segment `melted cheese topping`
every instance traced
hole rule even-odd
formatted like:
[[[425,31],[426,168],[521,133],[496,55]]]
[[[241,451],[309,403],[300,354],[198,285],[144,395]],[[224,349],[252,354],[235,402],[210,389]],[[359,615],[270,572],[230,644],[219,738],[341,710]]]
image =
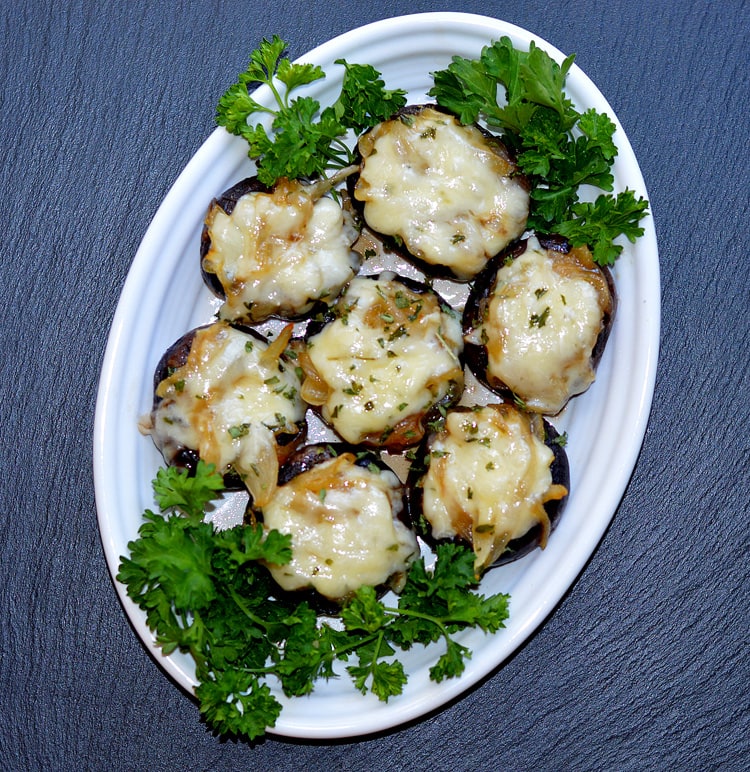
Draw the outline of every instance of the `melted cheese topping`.
[[[284,590],[312,588],[330,600],[343,600],[364,585],[379,586],[404,573],[419,551],[416,535],[397,518],[403,507],[401,485],[395,474],[388,471],[357,466],[353,455],[347,453],[319,464],[278,487],[273,497],[262,509],[264,526],[268,530],[275,529],[292,536],[292,559],[289,564],[268,566],[274,578]]]
[[[532,238],[523,254],[499,270],[484,322],[466,338],[474,343],[486,345],[488,357],[488,379],[506,385],[531,410],[552,415],[558,413],[571,397],[586,390],[595,379],[591,355],[603,326],[604,316],[612,307],[612,299],[602,272],[575,252],[566,254],[544,249]]]
[[[350,249],[357,237],[356,231],[337,203],[329,198],[315,196],[309,187],[295,181],[281,180],[271,193],[247,193],[238,200],[230,216],[217,203],[212,206],[206,220],[211,246],[203,261],[204,270],[217,275],[227,298],[220,311],[221,318],[237,321],[258,322],[274,314],[289,319],[311,310],[314,300],[333,300],[358,268],[358,256]]]
[[[278,468],[275,437],[277,433],[296,433],[305,413],[305,407],[299,395],[300,382],[295,372],[271,353],[267,343],[234,329],[224,322],[217,322],[197,331],[186,362],[158,385],[157,396],[162,398],[151,414],[151,433],[157,446],[167,458],[183,447],[195,449],[206,463],[214,464],[218,470],[234,470],[244,477],[247,486],[257,502],[269,494],[275,485]]]
[[[471,126],[461,126],[453,117],[427,107],[417,114],[379,124],[360,141],[363,164],[354,197],[364,202],[364,217],[372,230],[402,239],[410,253],[432,265],[447,266],[461,280],[471,279],[485,264],[487,259],[500,251],[523,232],[528,215],[529,196],[522,184],[511,176],[515,167],[495,150],[479,130]]]
[[[433,293],[414,293],[399,281],[386,278],[359,277],[353,280],[336,305],[337,318],[309,340],[306,353],[323,388],[319,390],[317,402],[321,407],[323,418],[347,441],[355,444],[364,440],[386,442],[394,428],[411,419],[412,444],[419,440],[423,431],[418,421],[428,410],[454,389],[463,387],[463,369],[458,357],[463,348],[460,322],[456,315],[442,309]],[[316,398],[305,393],[305,398],[312,401]]]
[[[521,537],[537,524],[542,524],[544,542],[551,526],[543,504],[547,501],[561,498],[568,493],[563,486],[553,484],[550,468],[555,454],[534,434],[529,417],[510,405],[502,404],[477,408],[471,412],[449,411],[443,430],[431,441],[429,467],[423,481],[423,513],[436,539],[461,538],[472,545],[476,555],[475,567],[478,572],[492,564],[503,552],[510,541]]]

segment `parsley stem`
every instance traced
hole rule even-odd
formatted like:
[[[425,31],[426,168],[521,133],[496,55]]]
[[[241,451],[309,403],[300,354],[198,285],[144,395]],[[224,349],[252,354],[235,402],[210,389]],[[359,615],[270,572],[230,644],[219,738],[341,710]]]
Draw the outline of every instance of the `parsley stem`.
[[[384,610],[395,616],[406,616],[421,619],[433,623],[440,631],[443,637],[450,641],[450,635],[443,621],[432,615],[404,608],[385,607]],[[463,620],[456,620],[446,619],[445,622],[456,621],[460,622]]]
[[[370,660],[367,667],[368,677],[372,677],[374,674],[375,667],[380,657],[380,653],[384,639],[384,631],[382,628],[376,635],[376,644]]]
[[[227,587],[232,598],[244,615],[248,617],[253,623],[267,632],[268,630],[268,625],[265,620],[257,616],[249,609],[244,600],[236,591],[233,587]]]
[[[342,655],[359,648],[365,644],[369,643],[379,637],[382,639],[383,634],[382,629],[380,631],[372,633],[364,637],[354,640],[348,644],[341,646],[332,648],[330,654],[329,658],[331,661],[342,658]],[[378,650],[380,647],[380,642],[378,645]]]
[[[274,83],[273,77],[269,76],[269,77],[265,82],[268,86],[272,92],[277,103],[282,110],[288,108],[288,93],[286,99],[282,99],[280,93],[276,87]],[[273,114],[274,112],[272,109],[267,111]]]

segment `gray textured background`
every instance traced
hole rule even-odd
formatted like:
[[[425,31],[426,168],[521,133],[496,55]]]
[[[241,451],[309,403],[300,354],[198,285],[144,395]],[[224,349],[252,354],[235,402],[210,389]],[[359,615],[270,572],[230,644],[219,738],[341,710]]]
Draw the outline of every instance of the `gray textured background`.
[[[750,744],[748,641],[748,377],[750,286],[747,270],[750,6],[745,1],[510,0],[506,3],[387,1],[372,7],[339,0],[151,3],[16,0],[0,9],[0,155],[1,271],[0,446],[2,453],[0,568],[0,769],[216,770],[422,770],[586,770],[747,769]],[[611,527],[583,574],[539,632],[507,663],[464,698],[413,725],[377,737],[337,743],[307,743],[270,738],[256,746],[218,741],[199,723],[196,705],[155,666],[128,625],[108,575],[97,530],[91,466],[91,440],[98,373],[116,301],[139,241],[172,182],[213,128],[213,106],[263,36],[278,32],[296,55],[354,26],[391,15],[436,9],[486,13],[525,27],[576,58],[613,106],[629,135],[648,186],[660,244],[663,299],[661,358],[650,425],[634,475]]]

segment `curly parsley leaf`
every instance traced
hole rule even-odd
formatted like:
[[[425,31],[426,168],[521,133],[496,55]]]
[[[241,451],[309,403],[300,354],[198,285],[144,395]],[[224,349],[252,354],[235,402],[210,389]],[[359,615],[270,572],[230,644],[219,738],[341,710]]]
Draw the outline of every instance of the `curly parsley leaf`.
[[[483,121],[490,127],[501,132],[504,141],[515,154],[519,168],[532,183],[529,228],[542,232],[575,233],[574,245],[588,244],[596,262],[608,265],[623,249],[615,240],[622,235],[631,240],[631,234],[642,231],[638,224],[647,213],[647,203],[643,200],[635,206],[607,193],[613,190],[612,166],[617,153],[614,141],[615,125],[609,116],[591,109],[579,114],[564,92],[565,80],[574,60],[573,54],[559,64],[532,42],[528,51],[516,50],[507,36],[483,49],[477,60],[454,57],[447,69],[433,73],[434,85],[429,93],[443,106],[455,112],[463,123]],[[592,186],[605,192],[593,207],[579,202],[581,186]],[[580,218],[586,221],[574,224]]]
[[[260,681],[257,676],[240,669],[233,668],[227,670],[211,671],[194,690],[199,703],[199,709],[207,724],[220,735],[233,736],[242,736],[252,740],[262,737],[269,726],[274,726],[282,710],[280,703],[273,695],[268,685]]]
[[[325,78],[325,74],[321,67],[308,63],[291,63],[288,58],[277,59],[278,65],[275,74],[278,79],[285,85],[286,91],[284,103],[288,105],[288,96],[295,89]],[[273,74],[273,70],[269,70],[266,78],[261,82],[268,82]]]
[[[222,475],[216,471],[214,465],[207,465],[202,460],[198,462],[196,473],[192,476],[187,470],[174,467],[160,468],[153,483],[156,501],[162,511],[177,509],[190,519],[201,521],[204,517],[206,505],[225,489]]]
[[[481,61],[455,56],[447,69],[433,73],[434,85],[429,94],[437,97],[438,103],[455,114],[464,125],[476,122],[483,116],[490,122],[490,115],[499,116],[495,119],[499,121],[500,108],[497,102],[497,79],[487,71]]]
[[[236,83],[229,87],[219,100],[216,111],[217,124],[248,141],[250,158],[256,162],[258,179],[269,186],[281,177],[309,178],[325,174],[328,170],[345,168],[353,162],[353,153],[344,141],[349,130],[362,131],[389,116],[405,103],[405,91],[386,89],[379,72],[369,65],[358,65],[336,60],[345,67],[340,95],[331,106],[322,109],[318,101],[308,96],[291,97],[293,91],[325,77],[323,70],[317,65],[292,62],[284,56],[287,44],[275,34],[271,40],[264,39],[256,50],[252,52],[247,70],[239,75]],[[260,85],[269,86],[276,104],[275,108],[265,107],[250,96],[250,90]],[[260,122],[266,115],[271,117],[270,128]]]
[[[341,616],[342,621],[348,631],[361,631],[365,633],[375,633],[387,624],[388,618],[385,608],[378,600],[375,591],[372,587],[364,587],[359,589],[346,606],[342,609]]]
[[[643,197],[636,198],[633,191],[627,189],[618,194],[615,198],[600,196],[592,203],[578,203],[572,206],[573,218],[558,223],[557,232],[569,239],[574,246],[593,243],[593,258],[599,265],[612,265],[622,251],[622,246],[613,242],[616,237],[623,234],[631,243],[644,234],[644,229],[637,224],[647,211],[648,203]]]
[[[343,77],[340,95],[334,103],[323,111],[321,118],[334,120],[359,133],[390,117],[405,104],[405,90],[387,90],[379,72],[370,65],[351,64],[340,58],[334,62],[345,67],[345,72]]]
[[[118,577],[128,588],[128,594],[149,614],[149,625],[161,632],[161,624],[173,626],[178,618],[190,610],[203,608],[215,598],[210,555],[213,532],[211,525],[191,521],[178,515],[167,517],[148,511],[144,515],[145,521],[139,531],[139,538],[129,544],[130,558],[123,558]],[[151,625],[151,617],[157,625]]]
[[[508,596],[500,594],[488,598],[473,592],[479,581],[474,570],[473,551],[457,545],[438,545],[434,567],[430,571],[421,558],[410,566],[405,585],[399,596],[397,607],[390,607],[377,600],[374,590],[368,587],[360,589],[342,611],[342,620],[348,632],[360,634],[360,644],[354,648],[359,661],[347,668],[360,691],[366,691],[367,685],[382,700],[401,693],[405,682],[399,674],[403,672],[399,662],[388,659],[396,649],[407,650],[415,643],[426,645],[442,641],[445,649],[429,672],[434,681],[460,676],[471,653],[469,649],[454,639],[453,634],[474,626],[486,632],[495,632],[503,627],[508,615]]]
[[[382,658],[393,655],[395,651],[386,640],[385,635],[381,633],[372,641],[368,641],[360,646],[358,650],[358,664],[348,666],[347,671],[352,678],[355,686],[361,693],[366,694],[369,690],[382,701],[387,702],[390,697],[401,694],[408,680],[402,663],[397,660],[386,660]]]

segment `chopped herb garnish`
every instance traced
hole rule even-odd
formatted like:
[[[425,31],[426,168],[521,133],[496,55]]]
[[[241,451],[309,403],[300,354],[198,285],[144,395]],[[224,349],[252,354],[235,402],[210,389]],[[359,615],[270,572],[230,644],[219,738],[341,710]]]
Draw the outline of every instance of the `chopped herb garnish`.
[[[397,308],[402,309],[408,308],[412,303],[413,301],[408,297],[400,290],[395,293],[394,297],[394,301]]]
[[[388,338],[388,342],[392,342],[402,337],[408,337],[409,333],[404,325],[399,325],[396,330],[391,333]]]
[[[238,439],[245,436],[249,433],[250,423],[244,423],[239,425],[233,426],[228,429],[228,431],[232,439]]]
[[[546,325],[547,320],[549,316],[550,311],[550,307],[547,305],[541,314],[532,313],[530,317],[529,322],[529,327],[536,327],[540,328]]]

